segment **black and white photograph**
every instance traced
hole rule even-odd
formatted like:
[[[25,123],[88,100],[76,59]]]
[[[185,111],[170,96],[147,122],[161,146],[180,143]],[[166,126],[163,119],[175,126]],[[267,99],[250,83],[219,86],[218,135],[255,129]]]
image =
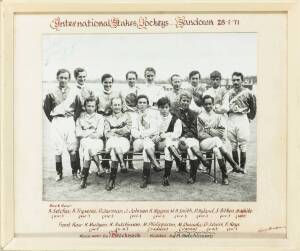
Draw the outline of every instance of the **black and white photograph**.
[[[253,202],[257,201],[257,139],[256,129],[257,105],[256,99],[257,79],[257,33],[183,33],[169,33],[75,34],[43,34],[42,39],[42,84],[43,94],[41,108],[43,115],[43,201],[204,201]]]
[[[103,250],[143,250],[230,249],[245,248],[256,250],[261,248],[290,249],[298,246],[296,242],[297,225],[290,225],[296,220],[298,174],[296,145],[299,141],[295,134],[297,127],[294,111],[297,101],[297,71],[295,41],[296,25],[300,16],[289,18],[300,11],[299,4],[283,4],[283,0],[266,6],[259,0],[257,4],[225,2],[207,3],[200,0],[189,4],[181,2],[105,3],[95,2],[54,3],[45,0],[45,4],[22,0],[15,4],[5,4],[1,20],[6,21],[3,33],[4,50],[2,59],[1,114],[2,138],[1,163],[1,248],[12,250]]]

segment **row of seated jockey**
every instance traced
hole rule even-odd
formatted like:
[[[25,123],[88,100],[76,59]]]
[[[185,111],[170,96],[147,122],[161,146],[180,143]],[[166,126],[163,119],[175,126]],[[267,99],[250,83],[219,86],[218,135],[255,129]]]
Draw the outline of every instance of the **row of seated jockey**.
[[[86,181],[91,160],[94,160],[100,173],[110,168],[110,176],[106,188],[108,190],[113,190],[119,164],[122,172],[126,172],[127,168],[124,162],[124,154],[129,153],[128,160],[129,168],[132,168],[133,153],[142,153],[143,159],[143,183],[141,184],[141,188],[145,188],[149,184],[150,174],[150,168],[152,164],[155,171],[160,171],[163,169],[157,160],[158,156],[156,154],[161,152],[164,153],[165,165],[164,167],[165,171],[163,184],[167,186],[169,183],[169,178],[173,160],[175,160],[177,167],[183,171],[186,171],[185,167],[183,163],[183,158],[189,158],[191,167],[190,170],[189,184],[195,183],[197,169],[200,161],[206,168],[210,168],[211,164],[200,150],[201,145],[197,139],[193,138],[187,138],[184,142],[176,141],[168,142],[168,140],[162,141],[155,144],[152,139],[148,138],[144,139],[137,139],[130,142],[126,137],[110,137],[105,143],[105,148],[102,140],[100,139],[83,138],[80,143],[83,156],[82,181],[81,186],[82,188],[86,187]],[[239,172],[239,168],[226,151],[223,150],[221,140],[217,137],[209,138],[206,143],[216,145],[216,147],[212,147],[214,153],[218,161],[222,175],[222,183],[228,186],[228,178],[226,165],[224,159],[228,161],[235,171]],[[99,152],[102,152],[102,167],[100,164]],[[111,167],[109,167],[109,163],[108,159],[111,159]],[[211,156],[211,151],[209,151],[207,156]],[[133,149],[129,152],[130,148]]]

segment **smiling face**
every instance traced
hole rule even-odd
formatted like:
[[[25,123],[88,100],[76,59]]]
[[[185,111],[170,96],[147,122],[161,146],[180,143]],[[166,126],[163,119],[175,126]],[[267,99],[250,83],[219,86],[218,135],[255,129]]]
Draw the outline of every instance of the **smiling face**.
[[[212,110],[213,106],[213,100],[210,98],[205,98],[203,105],[206,112],[208,112],[208,113]]]
[[[87,73],[84,71],[80,72],[79,72],[77,77],[76,80],[78,84],[82,86],[86,81]]]
[[[132,73],[129,73],[127,77],[127,81],[129,86],[132,87],[134,87],[136,83],[136,79],[137,81],[136,76],[136,75]]]
[[[187,110],[188,109],[191,102],[191,99],[190,98],[186,96],[182,96],[179,103],[181,107],[183,110]]]
[[[107,77],[109,78],[105,78],[102,83],[103,85],[104,90],[106,91],[110,91],[112,87],[113,82],[113,78],[111,77]]]
[[[241,76],[233,75],[232,78],[233,87],[235,91],[239,91],[242,86],[242,83],[243,81]]]
[[[181,87],[181,80],[179,76],[174,76],[172,79],[171,83],[173,88],[175,91],[179,91]]]
[[[60,73],[57,77],[57,79],[59,83],[59,87],[61,88],[65,88],[70,79],[69,73],[67,72],[64,72]]]
[[[145,77],[146,81],[148,84],[152,84],[154,82],[155,74],[153,71],[146,71],[145,73]]]
[[[112,109],[114,114],[118,114],[121,113],[122,106],[122,102],[121,98],[114,98],[112,101]]]
[[[96,101],[88,101],[85,106],[86,112],[89,114],[91,114],[95,112],[96,108]]]
[[[143,112],[147,109],[148,105],[148,102],[146,98],[140,98],[137,102],[137,109]]]

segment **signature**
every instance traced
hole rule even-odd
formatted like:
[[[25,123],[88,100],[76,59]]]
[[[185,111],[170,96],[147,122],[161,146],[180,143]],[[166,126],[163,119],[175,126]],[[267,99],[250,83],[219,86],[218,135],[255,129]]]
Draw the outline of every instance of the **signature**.
[[[196,232],[180,231],[176,231],[175,233],[170,236],[171,237],[176,238],[180,237],[178,238],[214,238],[212,237],[216,234],[213,232]]]
[[[286,229],[286,226],[273,226],[275,227],[271,226],[273,227],[262,228],[256,231],[261,232],[266,232],[279,229],[284,229],[282,228]]]

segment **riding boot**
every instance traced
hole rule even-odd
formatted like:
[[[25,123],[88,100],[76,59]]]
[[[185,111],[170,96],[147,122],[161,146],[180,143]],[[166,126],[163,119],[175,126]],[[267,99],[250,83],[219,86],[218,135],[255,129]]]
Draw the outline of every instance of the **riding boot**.
[[[218,159],[218,163],[222,174],[222,183],[223,185],[227,185],[229,184],[227,170],[225,162],[223,158],[222,159]]]
[[[176,146],[170,146],[167,148],[173,157],[174,157],[175,161],[180,162],[182,162],[182,158],[179,153],[175,147]]]
[[[153,154],[152,150],[148,149],[145,149],[145,151],[147,155],[150,160],[151,164],[153,165],[153,169],[155,172],[159,172],[163,170],[162,169],[160,166],[160,163],[157,161],[155,156],[154,155],[156,154]]]
[[[87,180],[89,173],[90,166],[91,162],[89,159],[88,161],[84,161],[82,170],[81,175],[81,181],[80,188],[82,189],[86,188],[87,184]]]
[[[246,152],[241,152],[241,167],[242,173],[245,173],[243,174],[247,173],[245,166],[246,162]]]
[[[82,189],[86,188],[87,184],[87,179],[89,172],[89,168],[86,168],[84,166],[81,172],[81,179],[80,188]]]
[[[156,159],[159,164],[160,162],[160,155],[161,155],[159,151],[155,151],[155,159]]]
[[[118,161],[112,161],[111,164],[111,170],[109,180],[108,178],[106,186],[105,188],[107,191],[111,191],[114,187],[115,185],[115,181],[117,174],[118,165]]]
[[[146,188],[149,183],[150,185],[150,174],[151,166],[150,162],[144,162],[143,165],[143,173],[142,182],[140,186],[140,188]]]
[[[172,167],[173,161],[169,161],[165,160],[165,169],[163,179],[163,186],[169,186],[169,181],[168,179],[171,173],[171,169]]]
[[[234,169],[231,171],[236,172],[238,173],[243,171],[241,169],[239,166],[232,158],[229,153],[225,151],[221,146],[220,149],[219,147],[221,153],[226,161],[228,161],[231,166]]]
[[[190,148],[191,150],[203,164],[206,168],[210,168],[208,167],[210,166],[206,159],[203,155],[201,151],[196,149],[192,147]]]
[[[190,166],[191,164],[190,171],[190,177],[187,182],[189,184],[194,184],[196,180],[196,176],[197,170],[199,163],[199,161],[197,160],[190,160]]]
[[[239,158],[238,151],[234,151],[233,149],[232,154],[233,159],[239,166],[240,162],[239,164]]]
[[[63,171],[62,162],[56,162],[56,170],[57,174],[56,181],[60,181],[62,179],[63,175]]]
[[[78,171],[77,160],[72,161],[71,159],[71,163],[72,173],[73,179],[77,180],[81,178],[78,176]]]
[[[207,167],[206,171],[209,175],[211,171],[212,160],[213,154],[211,152],[207,152],[209,153],[206,153],[207,163],[208,161],[209,167]]]
[[[76,160],[77,164],[76,162],[78,173],[79,175],[81,171],[81,163],[80,158],[79,151],[76,151]]]

